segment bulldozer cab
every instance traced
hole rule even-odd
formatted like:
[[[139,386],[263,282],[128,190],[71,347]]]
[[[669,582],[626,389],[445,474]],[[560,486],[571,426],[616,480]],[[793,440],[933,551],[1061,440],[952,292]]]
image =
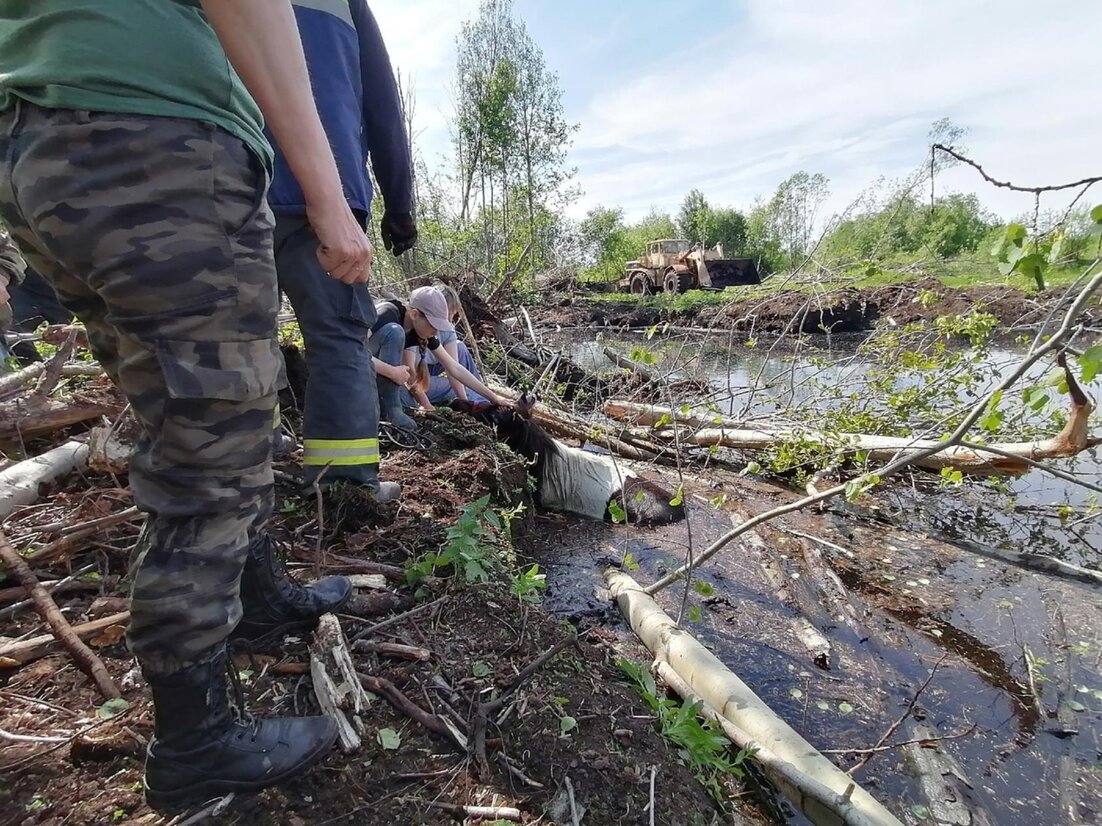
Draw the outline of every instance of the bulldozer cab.
[[[680,239],[664,239],[648,242],[645,266],[657,269],[663,269],[672,266],[691,250],[692,245],[688,240]]]

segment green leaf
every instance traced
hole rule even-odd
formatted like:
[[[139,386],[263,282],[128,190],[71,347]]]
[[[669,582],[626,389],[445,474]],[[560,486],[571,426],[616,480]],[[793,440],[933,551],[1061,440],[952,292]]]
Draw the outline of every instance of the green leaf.
[[[473,676],[477,678],[484,678],[490,674],[491,670],[488,664],[482,661],[473,662],[471,669]]]
[[[1099,372],[1102,372],[1102,345],[1096,345],[1087,349],[1083,354],[1077,357],[1082,370],[1082,380],[1086,383],[1091,382]]]
[[[397,750],[401,744],[401,737],[399,733],[390,727],[378,730],[377,735],[377,741],[384,750]]]
[[[1090,214],[1091,220],[1098,224],[1102,224],[1102,203],[1092,208]]]
[[[843,714],[851,714],[854,710],[854,706],[848,702],[842,702],[838,704],[838,710]]]
[[[113,698],[102,704],[97,710],[97,717],[103,720],[110,719],[117,716],[127,710],[130,704],[125,698]]]
[[[1043,290],[1045,287],[1044,275],[1047,268],[1047,262],[1042,254],[1038,252],[1034,252],[1023,256],[1016,262],[1016,268],[1023,276],[1033,279],[1039,290]]]
[[[684,500],[684,493],[683,488],[679,487],[676,492],[674,498],[670,502],[671,507],[677,507],[682,505]]]
[[[920,819],[926,819],[930,817],[930,810],[925,805],[919,804],[915,804],[910,807],[913,814]]]
[[[701,623],[703,616],[700,606],[694,605],[689,607],[688,616],[689,623]]]
[[[1005,237],[1008,242],[1020,246],[1026,237],[1027,231],[1023,225],[1015,223],[1007,226],[1005,232]]]
[[[804,693],[801,689],[797,688],[791,688],[789,694],[795,699],[803,699]]]
[[[567,734],[577,728],[578,724],[576,719],[570,716],[564,716],[560,718],[560,734]]]
[[[820,700],[816,702],[816,708],[822,711],[828,711],[830,708],[830,704],[824,700]]]
[[[706,597],[711,596],[715,593],[714,587],[708,582],[698,580],[698,581],[694,583],[694,590],[699,594]]]
[[[1087,710],[1086,706],[1082,703],[1076,700],[1067,700],[1065,704],[1070,710],[1077,712],[1084,712]]]
[[[618,524],[626,522],[627,515],[621,506],[614,500],[610,500],[608,504],[608,510],[610,517],[614,523]]]

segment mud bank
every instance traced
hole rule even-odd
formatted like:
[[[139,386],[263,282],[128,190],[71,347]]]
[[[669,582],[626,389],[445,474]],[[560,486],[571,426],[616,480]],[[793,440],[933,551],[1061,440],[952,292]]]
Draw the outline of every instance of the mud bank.
[[[1027,328],[1044,322],[1064,300],[1065,292],[1054,290],[1035,295],[1010,287],[950,288],[932,278],[901,285],[866,288],[844,288],[818,292],[783,290],[768,296],[741,297],[738,288],[729,290],[730,300],[721,304],[702,304],[681,309],[655,306],[626,297],[621,301],[587,299],[584,294],[562,299],[556,304],[545,304],[529,309],[534,320],[544,326],[581,327],[645,328],[662,324],[717,330],[743,331],[756,334],[804,333],[810,334],[867,332],[881,325],[900,325],[975,311],[993,314],[1003,325]],[[1087,308],[1084,320],[1089,325],[1102,325],[1102,310],[1096,300]]]

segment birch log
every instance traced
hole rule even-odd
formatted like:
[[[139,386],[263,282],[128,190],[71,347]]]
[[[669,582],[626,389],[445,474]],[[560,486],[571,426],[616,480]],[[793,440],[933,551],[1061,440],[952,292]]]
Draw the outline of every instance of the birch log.
[[[762,450],[784,442],[797,441],[822,445],[843,454],[861,452],[866,453],[870,462],[883,463],[908,456],[937,445],[939,441],[852,433],[829,434],[801,429],[755,427],[726,418],[696,414],[684,415],[669,409],[613,400],[606,403],[602,409],[610,418],[653,426],[663,426],[673,422],[699,428],[694,432],[680,435],[681,443],[705,447],[717,446],[745,450]],[[990,444],[990,450],[960,445],[950,447],[915,461],[916,466],[932,470],[951,468],[970,475],[985,476],[1017,476],[1029,470],[1028,461],[1070,457],[1102,443],[1102,439],[1090,437],[1088,421],[1096,405],[1083,391],[1068,368],[1064,364],[1070,397],[1070,411],[1067,423],[1058,434],[1047,439],[1024,442]],[[669,440],[660,430],[654,437]]]
[[[749,687],[688,633],[678,627],[631,577],[619,571],[611,570],[605,573],[611,592],[635,632],[659,661],[667,663],[691,690],[751,741],[760,745],[772,759],[763,763],[763,769],[816,826],[902,826],[897,818],[805,740],[767,706]],[[794,789],[793,778],[801,776],[810,779],[803,789]],[[809,794],[807,790],[821,790],[819,794]],[[780,770],[779,764],[790,766]]]
[[[89,450],[86,444],[71,440],[36,457],[22,461],[0,472],[0,519],[6,518],[19,507],[33,503],[39,498],[41,486],[51,483],[73,471],[84,466],[88,458]]]

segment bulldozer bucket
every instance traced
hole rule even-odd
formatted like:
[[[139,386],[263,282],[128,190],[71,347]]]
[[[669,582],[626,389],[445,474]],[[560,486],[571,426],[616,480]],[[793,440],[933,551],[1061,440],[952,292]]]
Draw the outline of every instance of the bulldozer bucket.
[[[761,279],[754,259],[746,258],[736,259],[719,259],[704,261],[702,269],[706,267],[706,275],[701,271],[701,286],[722,289],[729,286],[760,284]]]

